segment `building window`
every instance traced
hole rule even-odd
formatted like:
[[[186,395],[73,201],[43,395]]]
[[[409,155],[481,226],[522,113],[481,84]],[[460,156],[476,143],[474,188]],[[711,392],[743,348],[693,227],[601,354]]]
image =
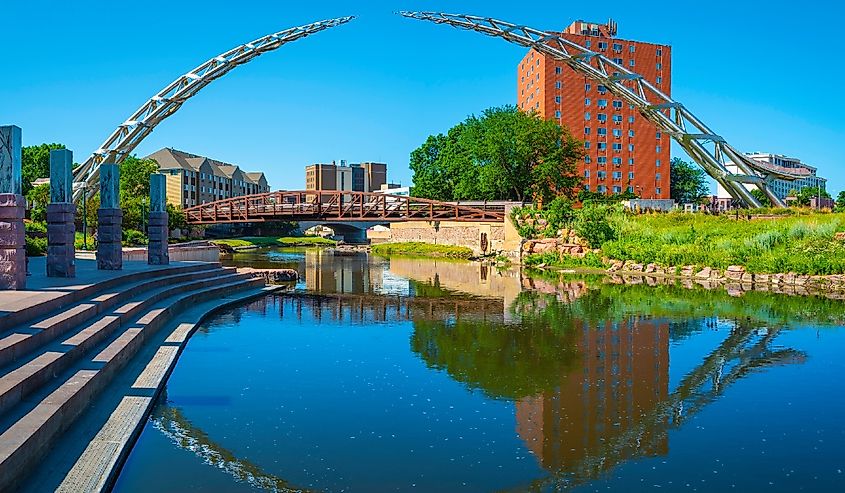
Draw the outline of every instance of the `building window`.
[[[630,45],[629,48],[629,52],[631,53],[635,53],[635,47],[634,45]]]
[[[633,152],[635,147],[634,144],[629,144],[628,146],[628,150],[631,152]]]
[[[585,83],[585,91],[588,92],[591,90],[591,84],[587,83],[586,85]]]
[[[622,131],[619,129],[613,129],[613,133],[614,137],[621,137],[622,135]]]
[[[613,193],[621,193],[621,187],[619,186],[613,186],[612,191],[613,189]]]
[[[662,56],[662,50],[661,48],[657,48],[656,53],[657,57]]]
[[[623,105],[622,101],[620,100],[614,100],[612,104],[613,104],[613,108],[618,109],[622,109]]]
[[[590,191],[590,185],[588,184],[583,186],[585,191]]]
[[[630,165],[634,165],[634,158],[629,158],[628,163]]]
[[[561,102],[561,96],[556,96],[555,98],[555,102],[556,104],[560,104]]]
[[[629,130],[628,134],[630,138],[635,136],[635,134],[634,130]]]
[[[661,160],[659,159],[657,160],[656,161],[656,167],[660,167],[661,165]]]
[[[602,85],[598,85],[600,86],[597,86],[597,89],[600,94],[604,94],[608,91],[607,90],[606,86]]]
[[[661,194],[661,188],[659,187],[658,186],[655,190],[656,194],[659,195]]]
[[[562,71],[561,67],[555,67],[555,74],[559,75],[563,72]],[[539,64],[539,59],[538,62]]]
[[[623,59],[621,58],[613,58],[613,62],[617,64],[618,65],[623,65],[624,63]]]
[[[616,179],[621,179],[621,172],[617,171],[615,171],[612,173],[613,179],[618,180]]]
[[[629,172],[628,174],[628,178],[629,180],[633,180],[634,178],[634,172]]]
[[[656,173],[655,176],[655,180],[658,181],[661,179],[661,175],[660,173]]]
[[[661,146],[657,145],[659,146],[656,146],[656,151],[657,153],[661,152]]]
[[[587,164],[591,163],[591,157],[589,156],[585,156],[584,158],[584,162]]]
[[[635,122],[635,118],[632,114],[628,119],[628,122],[632,124]]]
[[[612,161],[614,165],[621,165],[622,163],[622,159],[619,157],[613,157]],[[614,172],[614,178],[616,178],[616,176],[615,176],[617,172]],[[621,173],[619,177],[620,179],[621,177]]]
[[[585,106],[589,106],[591,103],[591,102],[590,98],[585,98]]]
[[[585,112],[585,120],[588,121],[591,119],[591,113],[589,112]]]
[[[591,46],[591,40],[586,40],[585,42],[585,46],[586,48],[590,48]]]
[[[614,151],[621,151],[622,149],[622,144],[620,143],[613,143],[612,146]]]
[[[613,116],[613,121],[616,123],[622,123],[622,116],[617,114]]]
[[[586,135],[590,135],[591,131],[591,128],[589,127],[585,127],[584,130],[584,134]]]
[[[635,65],[635,61],[634,59],[630,59],[629,61],[629,65],[630,67],[634,67]]]
[[[607,48],[607,43],[605,42],[598,42],[598,47],[600,51],[605,51]]]
[[[585,141],[584,144],[584,148],[586,149],[590,149],[591,147],[591,142],[589,141]]]
[[[605,142],[597,142],[598,150],[602,150],[600,151],[606,150],[607,146],[607,143]]]
[[[598,179],[600,179],[602,180],[606,178],[606,172],[602,171],[598,171],[597,174]]]
[[[618,43],[614,43],[613,46],[613,50],[616,52],[621,52],[623,47],[622,48],[622,44]]]
[[[597,116],[597,120],[602,123],[606,122],[607,121],[607,117],[606,114],[602,113],[598,113]]]
[[[657,139],[661,139],[662,137],[662,133],[659,131],[656,132],[656,137]]]
[[[605,165],[607,162],[607,158],[600,155],[597,159],[597,163],[600,165]],[[600,178],[604,178],[605,172],[599,171],[598,173],[598,177]]]
[[[657,63],[656,65],[656,69],[658,70],[662,70],[662,65],[661,63]]]
[[[602,185],[598,185],[597,190],[600,193],[606,193],[607,189],[606,186]]]
[[[590,172],[589,170],[585,170],[584,172],[584,176],[585,178],[589,178],[590,176]]]
[[[599,99],[597,102],[598,107],[601,108],[606,108],[607,106],[607,100],[605,99]]]
[[[662,78],[661,76],[657,76],[656,78],[656,82],[657,84],[661,84],[662,82]]]
[[[561,89],[562,87],[562,83],[560,81],[556,81],[555,84],[556,89]]]
[[[561,113],[558,109],[556,112],[555,110],[555,118],[561,118]]]
[[[607,135],[607,129],[603,127],[599,127],[597,130],[597,134],[601,136],[606,135]]]

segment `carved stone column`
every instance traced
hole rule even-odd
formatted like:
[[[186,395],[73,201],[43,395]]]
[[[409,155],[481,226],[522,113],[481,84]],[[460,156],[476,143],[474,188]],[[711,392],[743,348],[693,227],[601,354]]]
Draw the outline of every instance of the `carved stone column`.
[[[26,288],[26,263],[24,217],[25,211],[25,200],[22,194],[21,167],[21,129],[16,126],[0,126],[0,290],[22,290]]]
[[[162,174],[152,174],[150,177],[150,210],[148,232],[149,241],[148,246],[148,264],[153,265],[165,265],[169,264],[168,242],[169,232],[168,224],[169,220],[168,214],[166,211],[166,177]]]
[[[75,277],[75,217],[76,207],[72,200],[72,152],[65,149],[50,151],[50,196],[51,202],[47,207],[47,222],[48,244],[46,269],[48,277],[61,277],[70,278]]]
[[[97,269],[102,270],[122,270],[122,211],[119,205],[119,166],[114,164],[101,164],[100,169],[100,207],[98,211],[98,222],[97,237],[98,243],[96,256],[97,260]]]

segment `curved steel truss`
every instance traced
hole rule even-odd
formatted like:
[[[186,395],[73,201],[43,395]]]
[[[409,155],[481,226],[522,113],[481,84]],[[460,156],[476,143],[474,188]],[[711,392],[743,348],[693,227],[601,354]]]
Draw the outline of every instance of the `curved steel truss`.
[[[146,102],[111,134],[101,146],[80,166],[74,170],[74,200],[78,200],[87,189],[89,193],[98,188],[99,164],[122,162],[149,133],[160,123],[179,109],[183,103],[213,81],[221,77],[237,66],[244,64],[264,53],[275,50],[286,44],[324,30],[344,24],[354,19],[353,15],[313,23],[288,29],[264,36],[248,43],[240,45],[208,60],[189,72],[179,77]]]
[[[809,170],[780,167],[754,160],[739,152],[708,127],[680,103],[675,101],[642,77],[598,53],[554,34],[490,18],[456,14],[402,11],[398,13],[405,17],[476,31],[489,36],[502,38],[510,42],[530,48],[565,63],[576,71],[602,83],[612,93],[638,109],[643,116],[678,142],[695,161],[736,199],[750,207],[757,207],[761,204],[742,184],[749,183],[756,185],[777,206],[785,206],[784,202],[776,196],[768,185],[775,178],[795,180],[809,175]],[[725,159],[730,159],[737,166],[739,173],[730,172],[725,165]]]

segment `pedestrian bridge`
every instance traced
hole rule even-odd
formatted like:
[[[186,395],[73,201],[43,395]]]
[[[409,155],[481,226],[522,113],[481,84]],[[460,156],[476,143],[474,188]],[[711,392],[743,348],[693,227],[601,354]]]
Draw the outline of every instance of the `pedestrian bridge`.
[[[504,222],[507,202],[444,202],[427,199],[370,192],[334,191],[280,191],[236,197],[203,204],[185,209],[186,220],[190,224],[252,223],[277,221],[320,222],[377,222],[382,223],[415,221]]]

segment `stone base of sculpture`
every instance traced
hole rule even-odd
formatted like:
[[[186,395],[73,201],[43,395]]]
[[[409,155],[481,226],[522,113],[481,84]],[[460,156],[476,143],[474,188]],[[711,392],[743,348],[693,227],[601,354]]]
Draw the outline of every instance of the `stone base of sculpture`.
[[[26,288],[26,260],[24,218],[26,201],[22,195],[5,193],[0,195],[0,290],[22,290]]]
[[[74,278],[76,274],[75,265],[75,227],[74,223],[76,207],[74,203],[52,203],[47,206],[46,216],[48,244],[46,269],[48,277]]]
[[[168,238],[169,234],[168,223],[169,218],[167,212],[150,212],[149,219],[148,235],[149,239],[148,248],[148,265],[169,265],[169,255],[168,251],[169,245]]]
[[[98,211],[98,220],[97,239],[98,243],[96,255],[97,263],[98,270],[121,270],[123,261],[122,248],[122,209],[108,209],[100,208]]]

